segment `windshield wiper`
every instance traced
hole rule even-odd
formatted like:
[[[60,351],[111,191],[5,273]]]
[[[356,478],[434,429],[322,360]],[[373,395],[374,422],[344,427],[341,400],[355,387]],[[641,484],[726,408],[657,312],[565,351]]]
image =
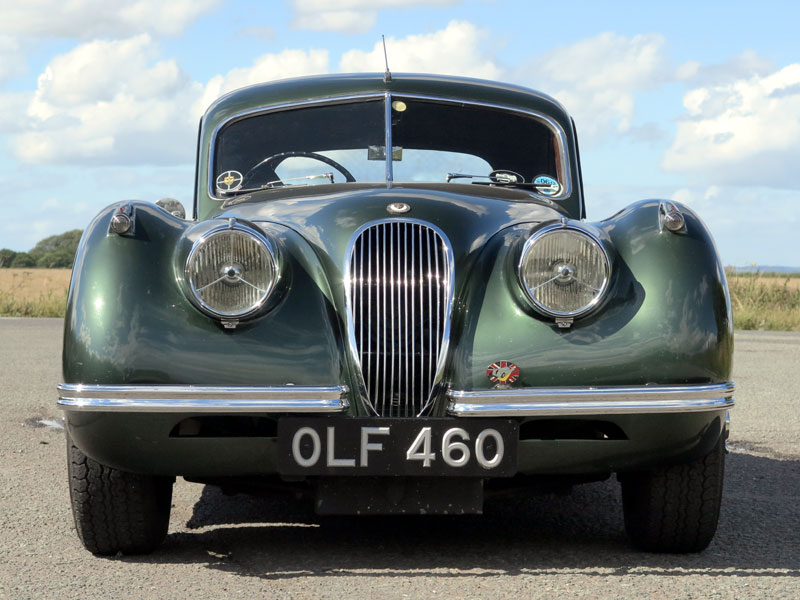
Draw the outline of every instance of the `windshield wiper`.
[[[248,188],[242,188],[226,190],[217,190],[217,193],[222,196],[237,196],[243,194],[255,192],[270,189],[275,189],[280,187],[284,187],[285,182],[319,179],[328,179],[331,184],[335,183],[333,172],[328,173],[309,175],[291,178],[274,180],[266,183],[258,187]]]
[[[517,185],[525,183],[524,177],[520,174],[511,170],[501,169],[493,171],[487,175],[478,175],[458,173],[448,173],[446,179],[447,184],[453,179],[464,178],[473,178],[489,179],[492,184],[511,185]]]
[[[479,178],[490,179],[490,175],[477,175],[458,173],[454,173],[450,172],[452,173],[447,173],[446,180],[447,183],[451,182],[453,179],[468,178]]]
[[[500,186],[510,186],[533,191],[535,192],[542,188],[547,188],[551,184],[541,183],[526,183],[523,176],[515,172],[508,170],[496,170],[487,175],[479,175],[459,173],[448,173],[446,177],[446,182],[448,183],[455,179],[467,178],[472,179],[487,179],[490,181],[476,181],[472,183],[481,185]]]

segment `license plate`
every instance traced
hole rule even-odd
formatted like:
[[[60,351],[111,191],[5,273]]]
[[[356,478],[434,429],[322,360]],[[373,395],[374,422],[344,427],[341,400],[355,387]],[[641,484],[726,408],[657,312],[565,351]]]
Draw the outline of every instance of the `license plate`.
[[[505,419],[477,419],[468,421],[444,418],[385,419],[377,418],[347,418],[343,419],[287,417],[278,421],[278,471],[286,475],[315,475],[426,476],[509,477],[516,473],[518,430],[516,422]]]

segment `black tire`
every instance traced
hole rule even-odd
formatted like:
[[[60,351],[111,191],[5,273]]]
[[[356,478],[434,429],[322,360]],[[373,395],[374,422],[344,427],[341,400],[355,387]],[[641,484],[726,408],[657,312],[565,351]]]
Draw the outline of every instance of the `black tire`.
[[[77,533],[85,548],[96,555],[133,554],[143,554],[151,552],[163,541],[167,533],[171,503],[173,478],[149,476],[122,471],[99,463],[88,457],[72,443],[67,435],[68,465],[71,504]]]
[[[702,551],[709,545],[716,531],[723,488],[725,448],[722,436],[711,452],[700,459],[689,463],[658,468],[646,472],[625,474],[621,479],[625,525],[628,535],[635,546],[645,551],[664,553],[686,553]]]

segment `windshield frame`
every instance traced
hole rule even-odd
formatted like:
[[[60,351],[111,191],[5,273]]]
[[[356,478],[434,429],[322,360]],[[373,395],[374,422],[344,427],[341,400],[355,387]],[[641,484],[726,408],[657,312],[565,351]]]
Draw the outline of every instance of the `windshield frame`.
[[[215,179],[214,164],[218,137],[225,127],[241,120],[270,113],[307,107],[384,100],[384,135],[386,148],[392,148],[391,111],[393,97],[455,105],[465,105],[520,114],[535,119],[547,127],[551,132],[556,145],[558,178],[562,188],[558,194],[550,196],[531,191],[531,196],[544,201],[562,200],[572,195],[572,170],[567,151],[568,147],[567,135],[560,123],[551,117],[538,111],[500,104],[481,101],[424,94],[381,92],[366,93],[290,102],[247,110],[232,115],[220,122],[212,132],[207,160],[207,194],[210,199],[221,202],[230,199],[229,195],[217,196],[215,190]],[[392,152],[386,152],[385,167],[385,183],[388,189],[397,184],[402,185],[403,182],[395,182],[393,174]],[[315,193],[321,191],[316,188]]]

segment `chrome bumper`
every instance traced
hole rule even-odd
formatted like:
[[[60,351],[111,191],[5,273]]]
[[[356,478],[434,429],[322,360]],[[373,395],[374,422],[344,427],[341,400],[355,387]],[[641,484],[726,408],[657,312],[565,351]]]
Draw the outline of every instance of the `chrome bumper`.
[[[58,404],[64,411],[127,412],[172,412],[217,413],[246,412],[271,413],[341,413],[348,407],[346,386],[320,387],[287,386],[283,387],[226,387],[179,385],[91,385],[62,383],[58,387]]]
[[[731,408],[734,404],[734,383],[723,384],[670,386],[581,387],[526,388],[467,391],[449,390],[448,414],[461,417],[567,416],[572,415],[632,414],[709,411]],[[210,413],[252,412],[267,413],[342,413],[348,408],[347,386],[317,387],[232,387],[173,385],[106,385],[60,384],[58,388],[58,406],[66,411],[105,412],[177,412]]]
[[[553,416],[663,413],[709,411],[731,408],[734,404],[734,382],[721,384],[705,385],[597,387],[571,387],[500,389],[473,391],[449,390],[448,395],[450,399],[448,411],[451,415],[465,417],[484,417]]]

